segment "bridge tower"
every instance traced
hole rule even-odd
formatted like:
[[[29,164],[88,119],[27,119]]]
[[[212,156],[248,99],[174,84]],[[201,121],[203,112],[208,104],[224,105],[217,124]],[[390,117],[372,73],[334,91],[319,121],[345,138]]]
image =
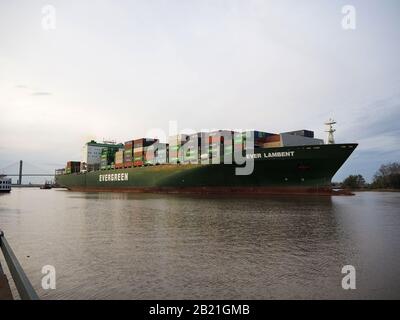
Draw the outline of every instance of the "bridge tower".
[[[23,162],[24,161],[20,160],[19,167],[19,177],[18,184],[21,185],[22,183],[22,174]]]

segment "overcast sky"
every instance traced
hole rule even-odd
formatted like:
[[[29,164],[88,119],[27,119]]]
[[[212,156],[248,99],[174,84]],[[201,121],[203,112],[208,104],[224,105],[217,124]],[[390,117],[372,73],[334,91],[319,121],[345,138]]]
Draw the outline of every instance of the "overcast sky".
[[[317,136],[326,139],[323,122],[332,116],[337,120],[336,142],[359,142],[360,146],[333,180],[339,180],[351,173],[361,173],[369,180],[381,163],[400,160],[400,58],[400,1],[325,1],[207,0],[77,1],[57,1],[9,0],[0,2],[0,169],[20,159],[49,171],[61,166],[68,160],[80,160],[81,146],[91,138],[124,141],[144,136],[151,128],[163,128],[167,133],[169,121],[177,120],[179,129],[243,128],[277,132],[306,128],[314,130]],[[343,5],[353,5],[356,10],[356,30],[342,28]],[[55,20],[48,20],[49,12],[44,6],[49,4],[55,8]]]

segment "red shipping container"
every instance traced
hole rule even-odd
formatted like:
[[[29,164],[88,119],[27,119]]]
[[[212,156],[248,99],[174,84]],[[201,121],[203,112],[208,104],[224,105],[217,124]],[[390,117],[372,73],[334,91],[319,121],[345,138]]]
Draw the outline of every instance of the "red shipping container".
[[[133,163],[131,162],[125,162],[123,165],[124,168],[129,168],[133,166]]]
[[[210,144],[212,143],[216,143],[220,142],[221,144],[222,140],[223,137],[219,136],[210,136],[209,142]]]
[[[158,141],[158,139],[146,138],[140,138],[142,139],[138,139],[134,140],[134,147],[145,147],[153,144]]]

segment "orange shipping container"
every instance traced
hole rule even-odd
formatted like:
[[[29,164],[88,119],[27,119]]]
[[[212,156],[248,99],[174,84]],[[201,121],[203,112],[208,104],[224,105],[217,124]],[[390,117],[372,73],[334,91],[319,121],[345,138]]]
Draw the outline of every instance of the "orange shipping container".
[[[261,146],[264,148],[275,148],[280,147],[282,146],[280,141],[276,141],[278,142],[271,142],[265,143]]]

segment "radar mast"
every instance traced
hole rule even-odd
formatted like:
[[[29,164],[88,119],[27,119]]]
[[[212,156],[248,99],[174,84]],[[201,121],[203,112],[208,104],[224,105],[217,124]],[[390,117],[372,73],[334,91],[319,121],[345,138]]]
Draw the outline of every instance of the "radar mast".
[[[332,134],[337,130],[333,128],[333,125],[337,122],[330,118],[326,123],[325,121],[325,125],[328,127],[327,130],[324,131],[328,133],[327,145],[328,144],[333,144],[335,143],[334,139],[334,135]]]

